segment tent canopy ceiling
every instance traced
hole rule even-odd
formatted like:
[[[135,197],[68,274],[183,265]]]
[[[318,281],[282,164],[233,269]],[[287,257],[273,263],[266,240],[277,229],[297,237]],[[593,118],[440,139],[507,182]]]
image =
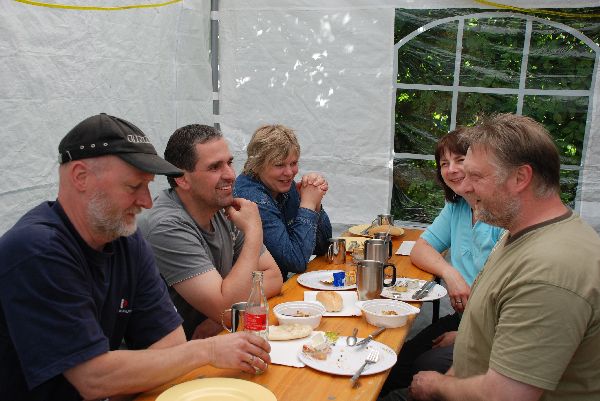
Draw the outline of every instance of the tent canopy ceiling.
[[[188,123],[220,124],[234,154],[237,171],[241,170],[249,137],[258,126],[267,123],[281,123],[296,129],[302,149],[301,172],[323,171],[331,185],[324,203],[334,223],[352,224],[370,221],[375,214],[389,212],[393,164],[394,20],[395,8],[491,8],[479,2],[463,0],[397,1],[387,0],[221,0],[218,13],[219,27],[219,93],[214,95],[211,83],[210,45],[211,1],[186,0],[166,6],[116,11],[90,11],[33,6],[13,1],[0,3],[0,127],[0,137],[5,150],[0,157],[0,166],[5,174],[0,186],[0,232],[7,230],[26,210],[47,199],[57,197],[57,146],[63,135],[86,116],[104,112],[129,119],[145,131],[161,154],[172,131]],[[580,211],[599,229],[598,183],[590,180]],[[565,1],[510,1],[512,7],[566,8]],[[599,166],[600,140],[597,135],[587,142],[587,163]],[[600,131],[599,80],[597,78],[591,120],[596,132]],[[568,7],[598,7],[597,1],[574,1]],[[88,0],[63,0],[62,5],[90,5]],[[161,176],[153,185],[153,193],[168,184]],[[102,6],[122,6],[124,1],[102,1]],[[219,99],[220,113],[213,115],[213,101]],[[126,4],[152,4],[152,1],[132,0]]]

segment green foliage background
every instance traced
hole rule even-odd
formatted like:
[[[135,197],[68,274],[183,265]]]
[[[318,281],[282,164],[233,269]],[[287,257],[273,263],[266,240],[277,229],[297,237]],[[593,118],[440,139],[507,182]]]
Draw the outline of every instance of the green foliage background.
[[[467,18],[463,33],[459,85],[492,88],[518,88],[525,35],[525,19],[510,17],[495,18]],[[553,89],[590,90],[596,53],[583,42],[565,31],[546,24],[533,21],[525,86],[529,89]],[[585,133],[588,105],[588,97],[546,96],[524,96],[523,113],[543,123],[553,136],[561,154],[561,163],[572,167],[561,174],[562,199],[572,206],[575,201]],[[398,89],[396,96],[394,148],[396,153],[432,155],[438,138],[450,130],[452,92]],[[452,86],[453,82],[458,21],[452,21],[423,32],[398,49],[398,83]],[[435,161],[404,158],[394,162],[394,188],[392,196],[392,212],[396,219],[430,223],[444,205],[443,191],[435,183]],[[456,125],[472,125],[477,115],[495,112],[517,112],[517,95],[494,93],[459,93]],[[480,9],[416,10],[396,9],[395,38],[396,43],[415,30],[433,21],[449,17],[482,13]],[[600,19],[547,17],[539,13],[538,17],[562,23],[579,31],[599,45],[600,41]],[[599,8],[564,9],[568,13],[600,14]]]

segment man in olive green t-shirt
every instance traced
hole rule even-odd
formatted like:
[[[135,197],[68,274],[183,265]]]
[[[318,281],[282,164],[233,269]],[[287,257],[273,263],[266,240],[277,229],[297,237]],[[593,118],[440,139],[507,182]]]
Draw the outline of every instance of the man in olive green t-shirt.
[[[470,144],[464,164],[466,174],[463,190],[472,200],[476,217],[487,223],[506,228],[506,233],[492,252],[484,268],[475,281],[460,326],[454,349],[454,363],[445,376],[435,372],[422,372],[414,376],[409,395],[416,400],[591,400],[600,400],[600,315],[600,236],[562,203],[559,193],[559,154],[550,136],[542,126],[530,118],[508,114],[500,114],[488,118],[467,132],[465,138]]]

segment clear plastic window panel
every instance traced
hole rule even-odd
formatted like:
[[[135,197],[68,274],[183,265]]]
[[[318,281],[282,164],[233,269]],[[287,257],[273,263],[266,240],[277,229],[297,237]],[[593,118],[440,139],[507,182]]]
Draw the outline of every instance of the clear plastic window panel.
[[[406,159],[394,161],[393,190],[391,211],[396,220],[410,221],[424,223],[430,223],[439,213],[444,205],[444,195],[443,191],[435,179],[436,172],[434,160],[409,160]]]
[[[451,92],[409,90],[397,89],[395,120],[395,130],[394,147],[396,153],[432,154],[439,138],[448,132],[450,124],[449,117],[450,113],[452,96]]]
[[[477,19],[473,18],[465,21],[460,76],[460,86],[492,88],[519,88],[521,63],[523,52],[525,28],[525,21],[511,18],[491,18]]]
[[[431,160],[437,140],[455,125],[472,125],[477,115],[498,112],[520,112],[544,124],[553,137],[561,155],[561,188],[563,201],[573,207],[578,195],[581,171],[587,167],[582,165],[585,135],[598,135],[585,126],[589,121],[589,98],[586,94],[591,93],[596,52],[567,30],[575,29],[600,44],[600,21],[593,19],[538,15],[534,17],[566,25],[566,30],[533,19],[527,36],[527,15],[512,14],[501,17],[470,17],[475,14],[491,10],[471,9],[418,10],[397,9],[396,14],[395,43],[426,25],[445,18],[457,16],[470,16],[464,20],[461,52],[457,55],[458,21],[451,20],[419,34],[398,49],[398,85],[438,85],[434,90],[424,88],[397,88],[396,95],[394,152],[405,158],[395,160],[392,202],[392,210],[396,219],[427,223],[433,220],[443,205],[443,192],[435,182],[435,163]],[[600,7],[563,10],[570,13],[600,13]],[[460,66],[455,83],[455,60],[459,55]],[[456,116],[452,115],[454,97]],[[572,93],[556,93],[556,89]]]

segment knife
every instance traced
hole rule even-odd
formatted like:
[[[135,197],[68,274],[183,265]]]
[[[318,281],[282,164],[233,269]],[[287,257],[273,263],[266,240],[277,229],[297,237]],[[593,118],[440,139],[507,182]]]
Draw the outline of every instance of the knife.
[[[354,345],[356,346],[360,346],[365,345],[371,341],[371,340],[382,332],[386,329],[385,327],[381,327],[372,333],[367,336],[369,337],[364,338]]]
[[[416,291],[414,295],[413,293],[412,299],[418,300],[423,298],[428,295],[429,291],[435,286],[436,282],[434,280],[426,282],[418,291]]]

